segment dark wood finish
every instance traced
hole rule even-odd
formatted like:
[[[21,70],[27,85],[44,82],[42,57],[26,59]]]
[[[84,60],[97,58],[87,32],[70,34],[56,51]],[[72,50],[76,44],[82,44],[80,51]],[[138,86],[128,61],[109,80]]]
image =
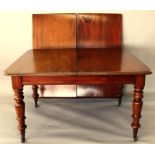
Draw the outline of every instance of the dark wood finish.
[[[38,86],[37,85],[33,85],[32,87],[33,93],[32,97],[34,98],[35,106],[35,107],[39,107],[38,106],[37,104],[39,95],[38,92]]]
[[[38,49],[34,50],[30,50],[28,51],[15,62],[6,72],[12,75],[44,75],[42,76],[49,75],[76,75],[77,73],[77,65],[75,65],[77,60],[77,56],[76,55],[77,53],[75,49]]]
[[[91,86],[87,85],[78,85],[77,97],[78,95],[79,97],[81,96],[85,97],[83,96],[90,97],[104,97],[113,98],[113,97],[117,98],[120,93],[116,93],[120,91],[119,85],[110,85],[104,84],[106,85],[89,85]],[[115,89],[112,89],[113,88]]]
[[[105,91],[106,96],[113,97],[117,97],[120,105],[122,96],[122,88],[124,84],[134,84],[133,116],[132,114],[133,120],[132,126],[133,130],[133,136],[134,140],[137,140],[137,133],[140,126],[139,119],[141,115],[143,91],[145,83],[145,76],[151,73],[150,69],[140,61],[129,51],[121,47],[122,43],[122,15],[104,14],[79,14],[77,19],[76,14],[57,14],[51,15],[33,15],[33,50],[29,50],[7,69],[4,74],[12,76],[12,85],[15,96],[15,106],[17,115],[18,125],[21,135],[21,141],[25,142],[25,105],[24,101],[23,88],[24,85],[33,85],[33,97],[37,106],[38,94],[37,90],[39,85],[43,86],[46,85],[68,85],[79,86],[74,89],[81,87],[86,87],[91,85],[101,91]],[[89,93],[84,96],[98,96],[95,94],[89,94]],[[77,93],[75,97],[79,97]]]
[[[76,46],[76,14],[34,14],[33,17],[33,48],[36,49],[40,49],[49,48],[47,49],[54,48],[75,48]],[[42,94],[46,91],[49,91],[49,87],[45,86],[42,85],[40,90],[42,95],[40,96],[44,96],[44,94]],[[59,86],[54,86],[52,89],[58,90]]]
[[[96,14],[92,13],[94,14],[78,14],[77,18],[78,24],[78,32],[77,47],[80,48],[101,48],[117,46],[122,46],[122,15],[120,14]],[[96,91],[94,92],[99,92],[97,94],[97,96],[104,97],[118,97],[119,95],[119,100],[118,104],[120,105],[121,100],[122,96],[123,87],[120,86],[120,89],[116,89],[118,88],[114,85],[110,85],[108,88],[104,85],[98,87],[91,85],[87,85],[86,90],[89,89],[95,88]],[[85,93],[87,97],[88,94]],[[93,92],[92,95],[93,97]],[[96,97],[96,93],[95,94]]]
[[[68,84],[102,84],[130,84],[134,83],[134,75],[89,75],[81,75],[65,76],[62,75],[58,76],[54,76],[50,75],[52,76],[24,76],[22,77],[22,81],[24,85],[33,85],[31,84],[38,85],[52,85],[59,84],[57,85]]]
[[[76,97],[76,85],[42,85],[41,84],[40,91],[37,92],[41,95],[38,97],[43,98],[69,98]],[[43,86],[43,90],[42,91],[42,86]]]
[[[134,93],[133,98],[134,96],[133,105],[133,116],[132,114],[133,120],[132,126],[133,130],[133,135],[134,141],[137,141],[138,140],[137,135],[138,130],[140,127],[139,120],[141,116],[141,112],[143,103],[142,101],[143,95],[143,91],[145,84],[145,76],[143,75],[137,75],[135,78],[134,89]]]
[[[122,15],[120,14],[96,14],[92,13],[94,14],[78,14],[78,47],[81,48],[101,48],[117,46],[122,46]]]
[[[106,98],[118,98],[118,106],[121,106],[122,94],[123,85],[105,84],[103,85],[78,85],[77,88],[77,97],[90,97],[88,98],[96,97],[94,98],[98,97],[101,98],[99,97]]]
[[[115,75],[95,76],[80,76],[76,75],[78,76],[67,76],[63,77],[61,76],[57,77],[53,76],[42,76],[38,77],[30,76],[16,77],[12,77],[13,86],[15,93],[15,100],[18,105],[17,105],[16,109],[18,122],[19,122],[19,129],[21,133],[21,139],[23,143],[25,139],[25,121],[24,123],[25,115],[25,108],[23,100],[22,89],[22,85],[26,85],[43,84],[91,84],[89,83],[96,84],[132,84],[132,82],[135,86],[134,94],[133,109],[133,124],[132,122],[134,140],[137,140],[137,136],[138,128],[140,127],[139,122],[140,115],[142,106],[142,89],[143,91],[145,80],[144,82],[145,76],[146,75],[132,75],[134,76],[127,75],[123,75],[119,76]]]
[[[33,48],[36,49],[63,48],[75,48],[76,46],[76,14],[34,14],[33,17]]]
[[[150,73],[150,72],[147,66],[146,66],[139,60],[130,52],[126,49],[120,48],[104,48],[100,49],[78,49],[78,75],[121,75],[126,74],[124,75],[139,74],[146,74]]]
[[[33,15],[33,48],[38,48],[36,49],[43,48],[62,48],[67,47],[72,48],[76,46],[75,44],[76,40],[75,19],[76,19],[75,14],[51,14],[37,14]],[[91,40],[91,36],[97,36],[96,41],[99,41],[103,48],[103,43],[104,41],[104,45],[108,43],[114,44],[115,46],[115,42],[113,40],[114,36],[111,36],[111,32],[114,32],[116,29],[119,34],[117,40],[118,38],[118,45],[121,45],[121,15],[119,15],[115,14],[113,17],[113,14],[97,14],[92,17],[96,24],[94,26],[94,22],[89,22],[91,29],[89,29],[92,33],[92,35],[88,36]],[[107,90],[106,92],[107,88],[103,86],[101,87],[96,87],[97,91],[102,91],[105,93],[102,93],[102,97],[108,97],[112,92],[116,91],[115,94],[117,94],[121,91],[117,91],[114,86],[108,87],[111,88],[111,92]],[[78,19],[79,29],[76,31],[79,31],[79,35],[78,39],[81,40],[85,34],[82,37],[80,34],[83,34],[83,30],[80,24],[82,19],[89,18],[93,16],[91,15],[81,14],[79,16],[78,14]],[[102,26],[107,28],[104,28],[102,35],[99,34],[98,27],[98,26]],[[117,29],[114,28],[109,26],[111,19],[115,22],[114,23],[112,23],[116,25]],[[109,32],[111,37],[112,38],[106,37],[110,35],[104,32],[104,31]],[[69,33],[67,33],[68,30],[69,32],[71,28],[75,28]],[[101,47],[96,44],[96,43],[92,46]],[[60,86],[54,86],[55,90]],[[70,41],[71,38],[72,37],[68,35],[73,35],[71,36],[75,38],[71,40]],[[93,85],[89,86],[87,84],[87,88],[90,87],[90,89]],[[71,24],[69,20],[73,20],[72,25]],[[86,26],[84,30],[88,30]],[[94,20],[94,17],[95,17],[96,20]],[[114,18],[114,16],[116,17],[118,18]],[[86,44],[84,43],[84,45],[88,45]],[[119,97],[121,94],[120,92]],[[113,30],[114,29],[114,31],[110,31]],[[106,17],[106,22],[105,20]],[[96,30],[95,32],[93,31]]]
[[[16,76],[14,75],[31,76],[57,76],[62,75],[60,76],[75,75],[89,75],[87,76],[94,75],[129,75],[146,74],[150,74],[151,72],[147,66],[145,65],[140,61],[130,52],[129,51],[122,48],[106,48],[102,49],[78,49],[78,53],[75,49],[52,49],[48,50],[43,49],[37,50],[30,50],[27,52],[22,56],[13,64],[5,71],[6,74]],[[78,58],[78,63],[77,61]]]
[[[77,85],[77,89],[76,89],[76,85],[50,85],[44,86],[46,85],[41,85],[40,89],[41,90],[37,92],[41,95],[38,97],[45,98],[64,98],[70,98],[74,97],[81,98],[91,98],[95,97],[102,98],[118,98],[118,102],[119,100],[122,88],[120,88],[120,85],[109,85],[105,84],[107,85]],[[76,91],[77,90],[77,93]]]
[[[14,92],[15,107],[16,111],[18,124],[18,128],[20,132],[21,136],[21,141],[22,143],[25,142],[25,127],[26,129],[25,120],[25,104],[23,100],[24,98],[23,91],[22,78],[18,76],[12,76],[12,85]]]
[[[20,133],[21,131],[22,143],[25,139],[25,108],[23,100],[23,95],[22,91],[23,85],[55,85],[59,84],[88,85],[92,84],[97,85],[112,84],[116,85],[129,84],[135,84],[133,107],[133,121],[132,125],[133,129],[134,139],[135,141],[137,138],[137,134],[139,126],[140,127],[139,123],[139,119],[142,105],[142,91],[145,83],[144,79],[145,75],[151,73],[150,69],[148,68],[131,54],[131,53],[126,51],[125,54],[121,49],[120,53],[117,47],[115,50],[118,51],[114,53],[114,48],[110,49],[105,49],[110,51],[104,53],[104,50],[102,49],[103,52],[99,52],[97,49],[93,50],[92,49],[88,50],[87,48],[85,52],[82,50],[78,51],[78,63],[76,60],[72,65],[76,66],[76,70],[73,69],[73,74],[69,68],[70,73],[67,66],[67,71],[61,69],[61,73],[58,67],[57,69],[50,67],[47,73],[47,68],[52,61],[57,66],[58,64],[52,58],[56,57],[50,57],[50,53],[46,59],[46,66],[41,60],[40,63],[35,59],[35,55],[33,50],[28,52],[5,71],[6,74],[12,76],[12,83],[15,93],[16,109]],[[116,57],[115,58],[114,64],[116,60],[118,64],[117,66],[108,64],[112,58],[112,57]],[[95,64],[102,60],[103,63],[104,62],[102,66]],[[86,62],[85,56],[86,52],[89,55]],[[41,58],[44,52],[37,52],[39,54]],[[69,63],[63,59],[62,60],[66,63],[65,67]],[[102,59],[109,59],[109,61],[104,61]],[[57,50],[59,56],[61,51]],[[94,61],[92,62],[92,56],[94,57]],[[20,71],[17,66],[21,66]],[[28,63],[21,62],[24,60]],[[53,52],[52,53],[50,49],[51,56]],[[94,63],[93,67],[91,63]],[[31,64],[31,68],[29,65],[27,64]],[[103,53],[99,55],[98,53]],[[70,59],[70,54],[68,56]],[[133,61],[130,63],[131,59]],[[32,60],[31,55],[33,58]]]

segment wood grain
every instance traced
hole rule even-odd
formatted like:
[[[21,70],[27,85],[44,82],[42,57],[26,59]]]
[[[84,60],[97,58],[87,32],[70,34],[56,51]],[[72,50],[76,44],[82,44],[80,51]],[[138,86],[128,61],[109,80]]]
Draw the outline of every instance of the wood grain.
[[[63,48],[75,48],[76,46],[76,14],[33,14],[33,48],[36,49]]]
[[[120,14],[105,14],[99,13],[101,14],[96,14],[92,13],[94,14],[78,14],[77,18],[78,24],[78,28],[77,33],[78,31],[77,43],[77,47],[80,48],[101,48],[105,47],[122,46],[122,15]],[[91,93],[93,95],[92,96],[113,97],[120,96],[121,99],[122,90],[123,91],[121,86],[109,85],[109,87],[108,87],[104,85],[100,86],[92,85],[88,86],[88,85],[84,87],[80,86],[86,90],[93,90],[95,91]],[[90,96],[90,93],[87,92],[87,95],[86,92],[82,95]],[[94,65],[93,67],[99,63],[93,62],[92,65]],[[118,90],[117,87],[121,87]],[[119,104],[120,102],[122,100],[119,100]],[[101,66],[103,62],[101,62]]]
[[[108,98],[119,98],[119,97],[121,93],[121,89],[119,85],[110,85],[106,84],[104,85],[77,85],[77,88],[76,85],[50,85],[44,86],[44,88],[43,90],[41,86],[41,90],[37,92],[41,95],[38,97],[47,98],[45,97],[52,98],[73,98],[77,97],[82,98],[86,97],[93,98],[91,97]]]
[[[119,97],[121,89],[120,91],[120,89],[119,85],[115,84],[115,85],[106,84],[102,84],[100,85],[78,85],[77,88],[77,97],[102,97],[111,98],[115,98]]]
[[[132,53],[125,49],[121,48],[116,48],[90,49],[87,48],[83,49],[78,49],[78,53],[75,49],[50,49],[30,50],[27,52],[22,56],[4,72],[8,75],[25,75],[32,76],[30,75],[39,76],[51,76],[64,75],[62,76],[71,75],[124,75],[149,74],[151,73],[150,69],[134,56]]]
[[[94,14],[78,14],[78,47],[81,48],[101,48],[105,47],[122,46],[122,15],[120,14],[96,14],[92,13]]]
[[[13,76],[12,79],[12,86],[14,93],[15,107],[17,118],[18,124],[18,128],[20,132],[21,136],[21,141],[22,143],[25,142],[25,131],[26,127],[25,120],[26,119],[25,114],[25,104],[23,100],[24,98],[23,91],[22,78],[17,76]]]
[[[23,85],[33,85],[33,95],[36,107],[37,106],[38,94],[37,90],[39,85],[73,85],[72,91],[75,91],[81,87],[86,90],[88,88],[99,90],[98,94],[90,91],[82,96],[91,96],[118,97],[120,106],[122,95],[122,86],[125,84],[134,84],[133,116],[133,122],[132,124],[134,140],[137,140],[137,133],[140,126],[139,120],[141,115],[143,93],[143,89],[145,84],[145,75],[151,74],[151,70],[130,52],[122,47],[122,14],[42,14],[33,14],[33,49],[28,51],[16,61],[7,69],[5,70],[5,74],[12,76],[12,85],[14,92],[15,106],[19,128],[21,135],[21,141],[25,142],[25,107],[23,91]],[[75,97],[79,97],[78,91]],[[41,90],[44,90],[43,86]]]
[[[148,67],[145,65],[139,60],[130,52],[126,49],[120,48],[108,48],[96,49],[94,48],[90,49],[86,48],[88,49],[78,49],[78,75],[109,75],[136,74],[147,74],[151,73]]]
[[[76,55],[77,53],[75,49],[39,49],[35,50],[30,50],[28,51],[15,62],[6,72],[6,73],[14,75],[43,75],[41,76],[48,75],[76,75],[77,73],[77,64]]]
[[[133,130],[133,135],[134,141],[137,141],[138,140],[137,135],[139,127],[140,129],[140,125],[139,121],[141,116],[141,112],[143,103],[142,99],[143,97],[143,91],[145,84],[145,76],[141,75],[142,76],[138,75],[137,74],[135,81],[134,87],[134,91],[133,98],[134,96],[133,103],[133,116],[132,114],[133,120],[132,126]]]
[[[67,76],[59,75],[61,76],[24,76],[22,77],[22,81],[23,85],[36,85],[40,84],[51,85],[59,84],[57,85],[66,84],[78,84],[83,85],[87,84],[89,85],[96,84],[94,85],[101,84],[133,84],[135,80],[135,76],[133,75],[75,75],[77,76],[73,75]]]

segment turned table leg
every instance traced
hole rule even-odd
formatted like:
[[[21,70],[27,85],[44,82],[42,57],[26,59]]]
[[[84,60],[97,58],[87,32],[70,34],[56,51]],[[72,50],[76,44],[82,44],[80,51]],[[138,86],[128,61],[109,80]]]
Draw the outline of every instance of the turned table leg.
[[[25,104],[23,100],[24,98],[23,91],[23,87],[21,81],[21,77],[12,77],[12,84],[14,92],[15,107],[17,118],[18,124],[18,128],[20,132],[21,136],[21,141],[22,143],[25,142],[25,127],[26,129],[25,120]]]
[[[32,87],[33,93],[32,97],[34,98],[35,106],[35,107],[39,107],[38,106],[37,104],[39,95],[38,92],[38,86],[37,85],[33,85]]]
[[[136,76],[134,87],[134,93],[133,98],[134,96],[133,103],[133,116],[132,114],[133,120],[132,126],[133,130],[133,135],[134,141],[137,141],[138,139],[137,135],[138,131],[138,130],[140,127],[139,121],[141,116],[141,112],[143,103],[142,101],[143,95],[143,91],[145,83],[145,76],[141,75],[142,76]]]

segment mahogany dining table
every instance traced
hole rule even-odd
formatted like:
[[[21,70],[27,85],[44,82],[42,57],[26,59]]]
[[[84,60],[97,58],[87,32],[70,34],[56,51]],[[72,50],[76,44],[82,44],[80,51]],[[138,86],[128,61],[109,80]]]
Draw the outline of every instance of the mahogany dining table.
[[[127,49],[120,47],[111,47],[109,48],[75,48],[53,49],[33,49],[29,50],[22,56],[13,63],[9,68],[5,70],[5,75],[11,76],[12,82],[12,86],[14,93],[15,107],[17,116],[18,126],[21,136],[21,142],[25,142],[25,131],[26,127],[25,120],[25,108],[23,87],[27,85],[32,85],[34,89],[34,95],[37,102],[38,98],[37,87],[39,85],[59,85],[86,84],[96,84],[100,85],[107,84],[130,84],[134,85],[133,94],[133,100],[132,104],[133,114],[132,113],[133,120],[132,124],[133,132],[133,137],[136,142],[137,140],[137,133],[140,126],[139,120],[141,116],[142,103],[144,84],[145,86],[145,77],[147,74],[151,74],[151,70],[137,58]]]

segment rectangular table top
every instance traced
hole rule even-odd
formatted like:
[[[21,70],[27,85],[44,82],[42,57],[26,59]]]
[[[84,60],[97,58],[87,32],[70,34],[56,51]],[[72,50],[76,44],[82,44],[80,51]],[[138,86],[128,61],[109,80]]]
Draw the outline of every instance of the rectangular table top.
[[[85,49],[33,49],[28,51],[22,56],[13,63],[9,68],[5,70],[5,75],[16,76],[58,76],[79,75],[128,75],[147,74],[151,73],[150,69],[137,58],[133,54],[127,50],[122,48],[95,48],[89,49],[83,48]]]

